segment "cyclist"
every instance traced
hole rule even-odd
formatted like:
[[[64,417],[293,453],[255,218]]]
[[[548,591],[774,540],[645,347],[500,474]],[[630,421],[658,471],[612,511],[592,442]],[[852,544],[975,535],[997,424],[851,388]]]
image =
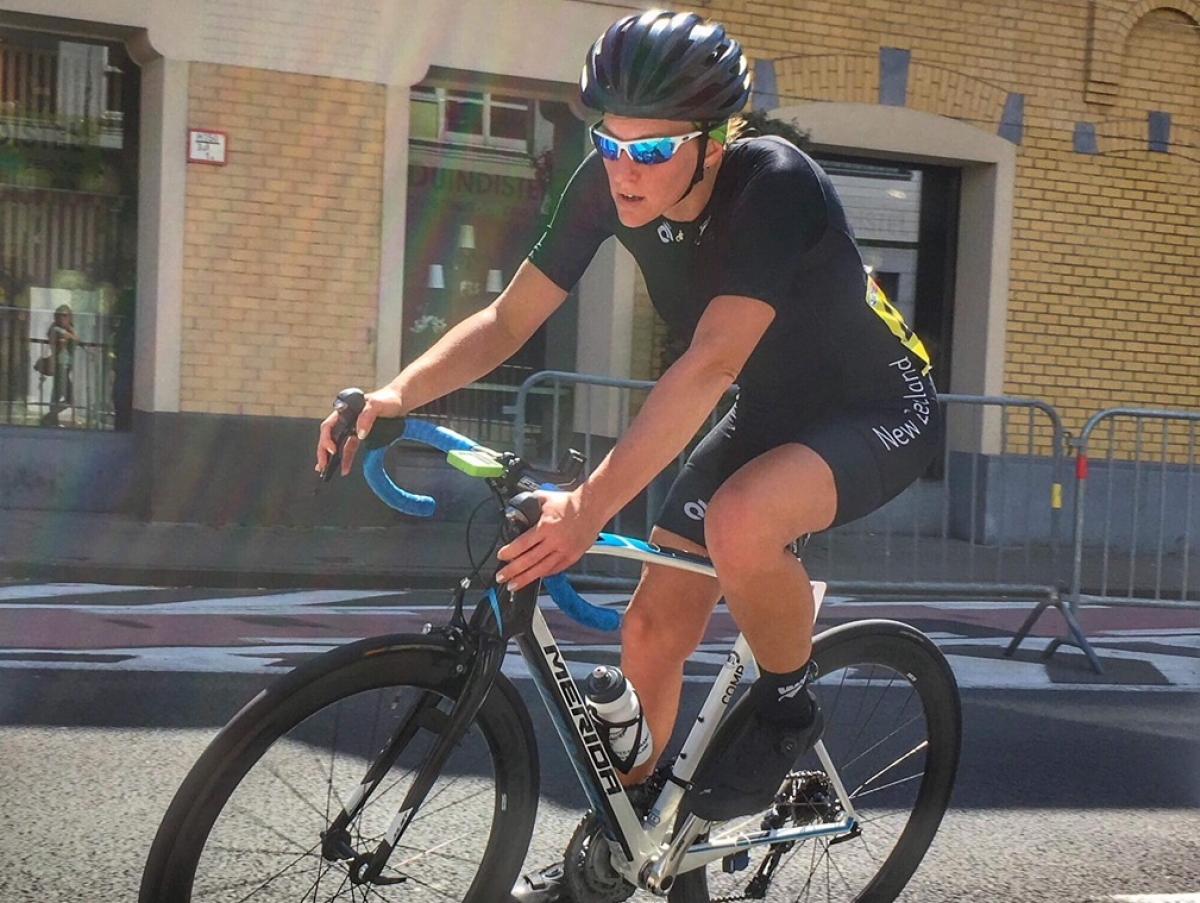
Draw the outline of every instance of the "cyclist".
[[[698,645],[716,601],[723,595],[761,668],[728,744],[696,774],[689,804],[700,817],[723,820],[766,808],[795,760],[818,739],[823,720],[808,688],[814,601],[806,569],[788,549],[793,539],[865,516],[920,476],[933,455],[941,425],[926,350],[868,279],[843,209],[829,178],[809,156],[776,136],[731,140],[730,121],[745,106],[750,90],[749,68],[738,43],[696,14],[652,11],[620,18],[588,51],[580,83],[583,104],[603,117],[590,131],[595,147],[570,180],[548,229],[494,304],[460,323],[393,381],[370,395],[358,425],[361,439],[377,417],[401,416],[484,375],[512,355],[565,299],[601,243],[614,235],[637,259],[656,309],[690,344],[662,376],[630,427],[582,486],[571,492],[544,492],[540,523],[501,550],[498,578],[515,590],[570,566],[584,554],[605,524],[679,454],[735,380],[740,390],[733,408],[697,446],[670,491],[649,540],[711,557],[721,580],[647,565],[623,622],[621,666],[638,691],[651,734],[664,748],[677,716],[684,662]],[[513,889],[516,899],[559,899],[561,871],[550,869]],[[332,414],[322,425],[317,457],[321,469],[332,453]],[[629,785],[645,779],[655,764],[649,761],[626,776]],[[351,439],[342,467],[347,473],[357,444]]]

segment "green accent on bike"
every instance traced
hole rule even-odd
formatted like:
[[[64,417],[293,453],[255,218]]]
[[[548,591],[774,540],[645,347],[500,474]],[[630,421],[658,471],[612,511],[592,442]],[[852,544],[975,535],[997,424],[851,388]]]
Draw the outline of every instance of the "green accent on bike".
[[[478,478],[495,478],[502,477],[505,473],[505,466],[489,452],[480,450],[452,450],[447,453],[447,460],[452,466],[470,476]]]

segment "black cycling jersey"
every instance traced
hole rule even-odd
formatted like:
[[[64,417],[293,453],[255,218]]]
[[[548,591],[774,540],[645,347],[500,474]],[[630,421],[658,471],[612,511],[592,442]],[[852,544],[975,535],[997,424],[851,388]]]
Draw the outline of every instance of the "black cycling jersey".
[[[929,371],[926,355],[895,309],[880,298],[868,304],[867,279],[851,228],[829,177],[809,156],[781,138],[770,136],[735,141],[727,150],[709,202],[695,222],[676,222],[663,217],[637,229],[620,224],[601,158],[594,152],[583,161],[568,185],[549,227],[529,255],[533,263],[561,288],[570,289],[581,276],[602,241],[614,235],[636,258],[645,278],[653,305],[674,332],[689,340],[708,302],[718,295],[748,296],[770,304],[777,314],[738,377],[744,410],[803,411],[807,416],[903,398],[908,384],[898,377],[897,362],[915,355],[923,376]]]
[[[810,157],[779,137],[735,141],[727,151],[709,202],[696,221],[683,223],[663,218],[634,230],[620,224],[601,159],[593,153],[577,169],[545,234],[530,254],[531,261],[562,289],[576,284],[601,243],[614,234],[631,252],[643,271],[653,304],[671,328],[689,340],[709,300],[719,295],[747,296],[769,303],[777,314],[738,377],[740,392],[735,406],[692,452],[657,517],[656,525],[703,545],[706,507],[720,486],[743,465],[775,447],[794,442],[813,448],[830,466],[838,494],[834,526],[864,516],[892,498],[921,475],[936,451],[941,419],[925,349],[872,281],[867,280],[851,228],[830,179]]]

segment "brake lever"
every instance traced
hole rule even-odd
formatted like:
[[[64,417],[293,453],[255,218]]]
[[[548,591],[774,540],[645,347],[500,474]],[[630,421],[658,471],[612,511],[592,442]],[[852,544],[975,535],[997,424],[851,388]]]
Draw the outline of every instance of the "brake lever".
[[[328,482],[339,470],[346,443],[352,434],[359,415],[365,406],[365,395],[361,389],[353,387],[342,390],[337,396],[333,406],[338,415],[338,420],[331,429],[331,437],[335,443],[336,449],[326,466],[318,476],[322,482]]]

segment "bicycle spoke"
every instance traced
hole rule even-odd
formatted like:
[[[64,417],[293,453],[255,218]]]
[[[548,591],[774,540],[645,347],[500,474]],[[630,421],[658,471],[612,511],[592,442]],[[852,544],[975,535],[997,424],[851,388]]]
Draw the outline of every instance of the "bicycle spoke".
[[[865,792],[854,798],[859,799],[864,798],[874,793],[894,787],[924,777],[924,771],[910,776],[873,789]]]
[[[281,776],[273,765],[264,765],[264,769],[278,781],[294,796],[328,824],[330,820],[328,816],[328,809],[323,813],[319,806],[308,799],[296,788],[288,781]]]
[[[302,853],[281,869],[269,877],[247,895],[241,898],[237,903],[243,903],[289,870],[296,864],[315,851],[320,844],[319,842]],[[218,893],[224,891],[233,890],[244,887],[258,879],[254,878],[225,885],[204,891],[204,893]]]
[[[917,715],[903,724],[852,759],[840,765],[839,769],[844,775],[851,766],[905,728],[922,718],[922,715]]]
[[[904,810],[899,810],[894,812],[890,812],[864,819],[859,820],[859,825],[871,824],[886,819],[901,816],[908,816],[910,813]]]
[[[879,857],[875,855],[869,842],[866,837],[865,833],[860,833],[857,839],[861,841],[869,856],[876,862],[880,862]]]
[[[260,854],[278,856],[289,856],[295,854],[296,850],[279,850],[260,848],[248,848],[232,847],[211,843],[206,845],[206,849],[221,852],[237,854]]]
[[[424,851],[420,854],[402,862],[399,866],[404,866],[411,862],[415,861],[425,855],[433,855],[443,859],[462,862],[470,864],[477,864],[475,860],[467,857],[441,852],[437,846]],[[455,837],[452,841],[448,841],[438,846],[444,846],[450,843],[460,841],[464,837],[470,836],[468,832]],[[422,848],[409,845],[400,844],[396,849],[415,851]]]
[[[847,888],[853,891],[853,887],[845,875],[841,870],[836,861],[836,857],[829,854],[829,846],[827,843],[825,850],[827,861],[839,875]]]
[[[862,783],[856,790],[850,793],[849,796],[852,800],[868,785],[914,755],[922,751],[928,747],[928,739],[926,739],[911,750],[882,769]]]
[[[873,718],[879,707],[886,697],[888,692],[894,684],[897,676],[893,674],[888,683],[883,689],[878,697],[867,718],[863,720],[853,740],[847,746],[848,750],[852,750],[857,743],[867,725]],[[864,692],[864,700],[869,694],[869,680],[868,687]],[[871,674],[874,675],[874,667]]]
[[[297,841],[292,838],[285,835],[277,829],[270,825],[238,803],[231,801],[230,808],[245,814],[248,818],[259,826],[278,837],[287,843],[292,844],[298,849],[304,848],[302,842]]]
[[[435,814],[453,806],[459,805],[483,794],[491,792],[494,793],[494,787],[486,786],[464,797],[452,801],[434,810],[425,810],[422,803],[422,809],[413,820],[414,824],[422,819]]]
[[[333,793],[334,775],[336,756],[337,740],[339,731],[342,706],[339,702],[334,708],[334,727],[330,753],[330,762],[325,809],[325,823],[329,824],[330,820],[329,816],[330,802]]]

